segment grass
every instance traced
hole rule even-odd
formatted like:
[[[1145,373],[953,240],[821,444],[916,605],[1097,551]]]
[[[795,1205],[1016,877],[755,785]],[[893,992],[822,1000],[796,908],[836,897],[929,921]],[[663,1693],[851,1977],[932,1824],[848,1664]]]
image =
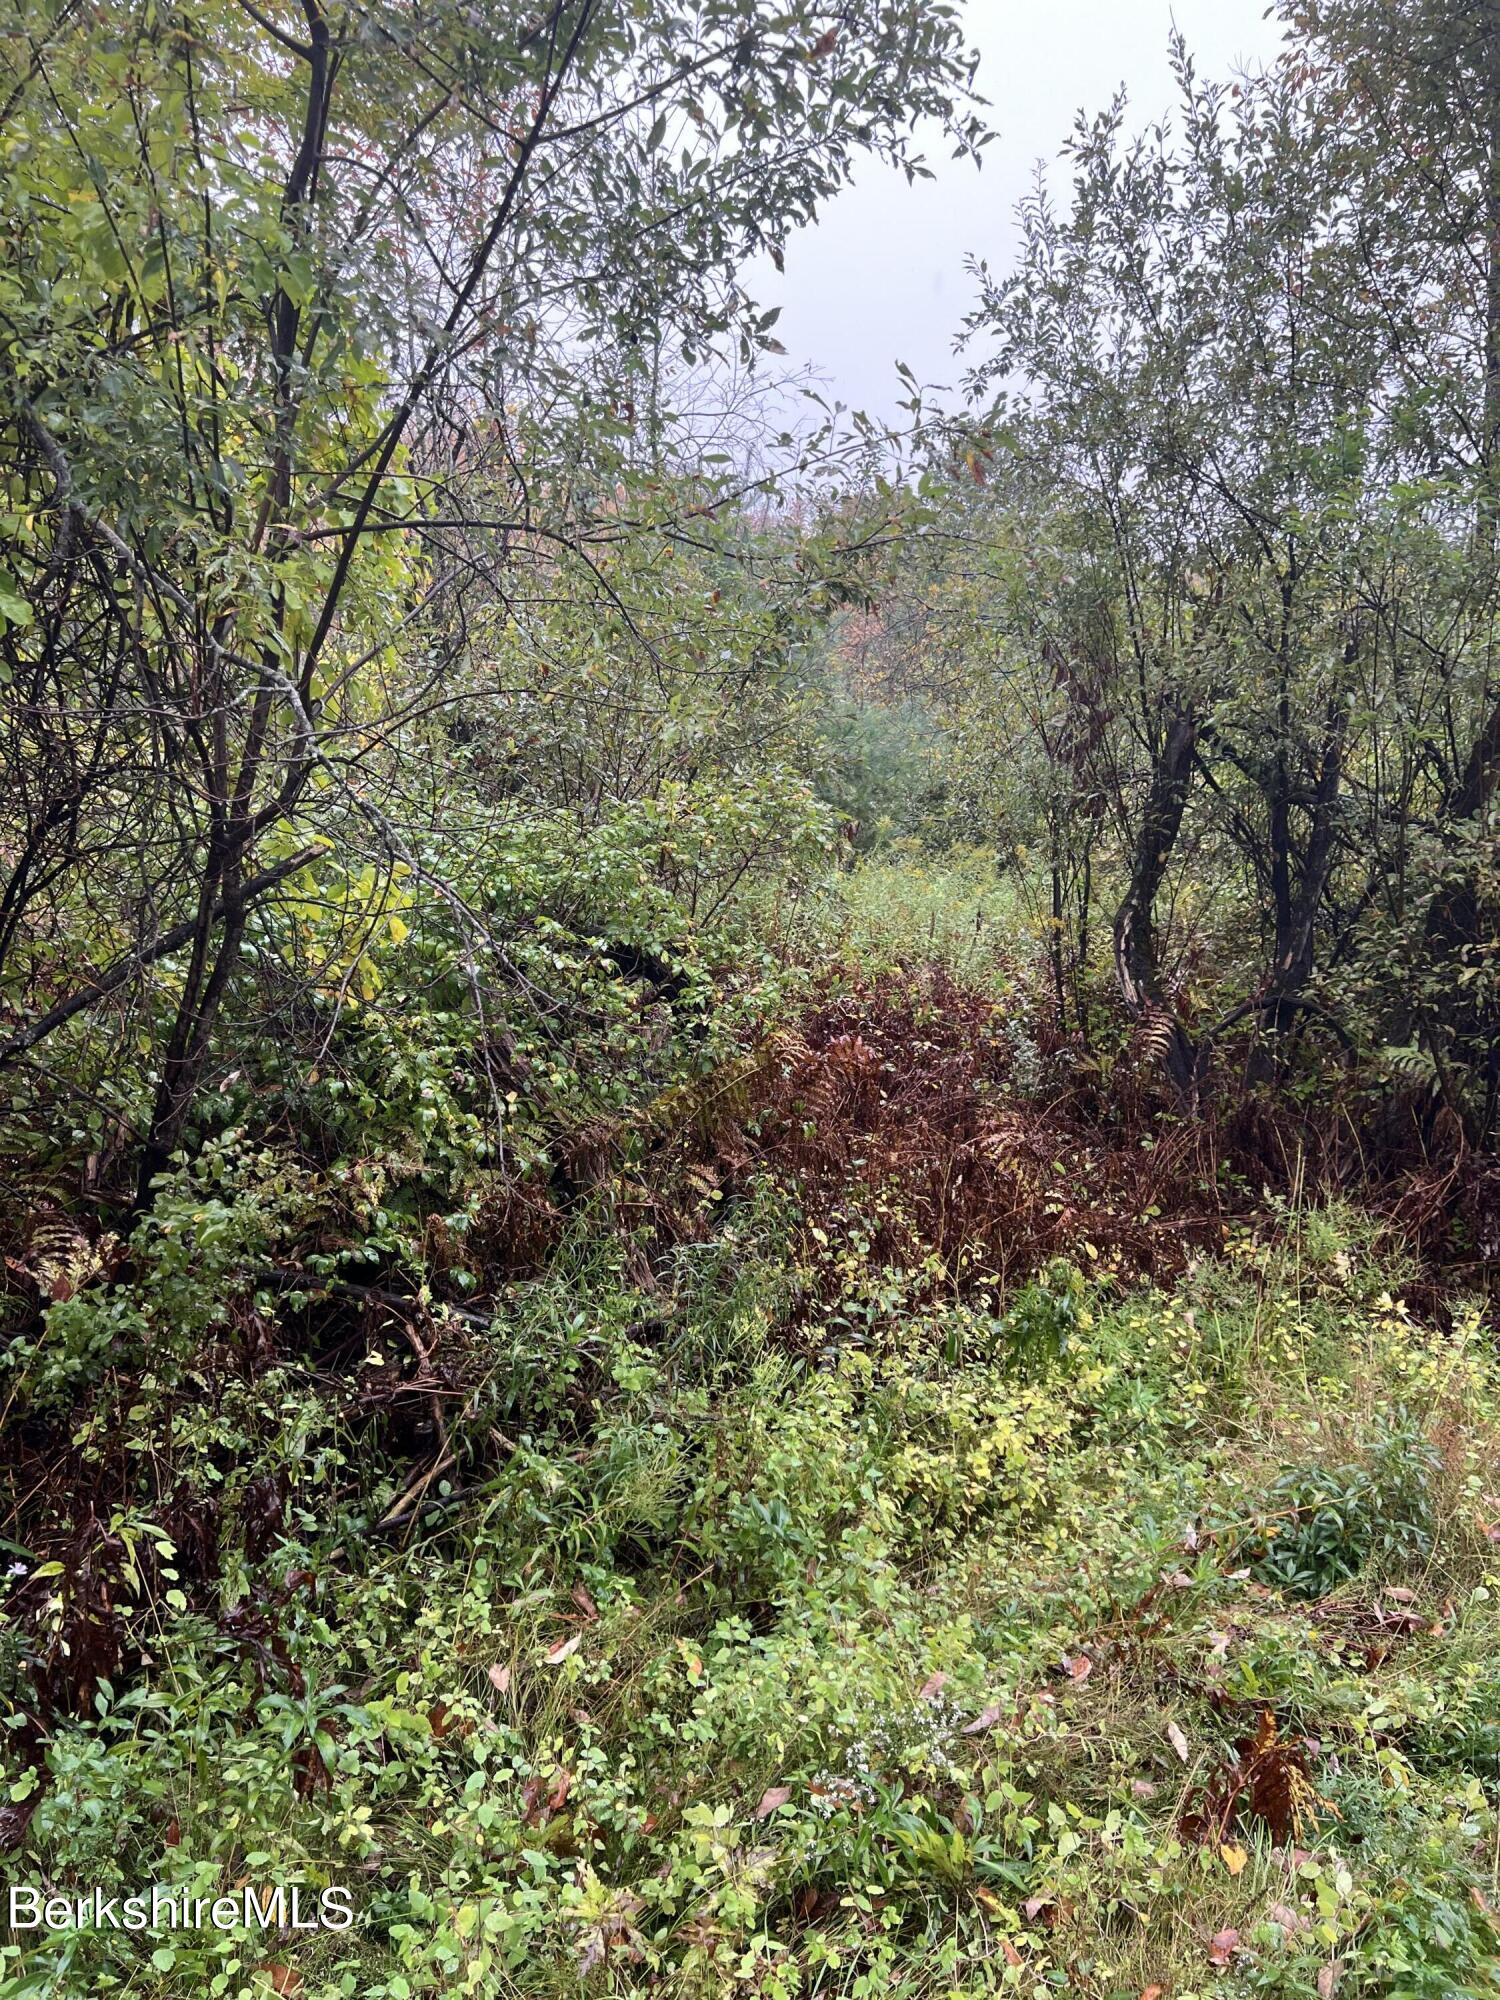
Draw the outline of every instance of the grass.
[[[915,849],[915,843],[897,843],[830,881],[818,920],[851,957],[877,970],[896,961],[942,963],[960,979],[1003,992],[1015,983],[1017,942],[1032,931],[1029,894],[1016,874],[1000,871],[990,850],[975,848],[934,857]]]

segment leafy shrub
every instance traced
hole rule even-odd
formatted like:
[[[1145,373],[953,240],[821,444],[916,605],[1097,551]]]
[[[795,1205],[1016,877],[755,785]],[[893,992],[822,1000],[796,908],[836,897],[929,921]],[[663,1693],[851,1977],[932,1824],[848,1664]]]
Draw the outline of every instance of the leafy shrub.
[[[1357,1576],[1374,1560],[1402,1569],[1424,1560],[1431,1551],[1434,1521],[1432,1483],[1441,1463],[1435,1450],[1413,1426],[1384,1431],[1365,1458],[1340,1466],[1303,1465],[1289,1468],[1272,1484],[1269,1497],[1280,1519],[1253,1567],[1258,1578],[1300,1599],[1317,1599]]]
[[[908,836],[918,832],[927,802],[935,790],[936,724],[927,707],[914,699],[897,704],[863,702],[835,688],[821,704],[817,720],[814,753],[818,794],[854,826],[854,845],[863,850],[878,848],[894,836]]]
[[[60,1288],[36,1335],[16,1338],[0,1359],[0,1368],[13,1371],[33,1410],[46,1410],[94,1385],[108,1368],[135,1367],[148,1358],[159,1383],[170,1380],[179,1364],[226,1321],[231,1302],[251,1290],[271,1244],[306,1195],[305,1177],[276,1150],[254,1146],[241,1131],[230,1130],[208,1144],[191,1164],[180,1164],[160,1182],[152,1209],[138,1222],[125,1247],[133,1277],[124,1284],[90,1283]]]
[[[1089,1322],[1085,1307],[1086,1285],[1082,1272],[1065,1258],[1053,1258],[1039,1277],[1026,1284],[1005,1316],[1003,1328],[1015,1371],[1026,1379],[1043,1376],[1062,1361],[1075,1334]]]

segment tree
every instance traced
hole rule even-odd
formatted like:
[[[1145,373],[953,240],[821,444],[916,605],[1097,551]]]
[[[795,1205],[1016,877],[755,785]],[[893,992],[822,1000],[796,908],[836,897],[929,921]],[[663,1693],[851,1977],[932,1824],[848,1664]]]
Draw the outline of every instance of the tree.
[[[1061,215],[1042,190],[1026,210],[1023,264],[1008,280],[989,279],[970,330],[998,342],[977,380],[1021,375],[1029,386],[1010,424],[1013,443],[1055,488],[1049,512],[1072,519],[1048,646],[1077,716],[1072,738],[1090,744],[1086,789],[1113,802],[1125,867],[1113,924],[1116,979],[1128,1009],[1147,1025],[1180,1092],[1192,1095],[1203,1058],[1165,988],[1157,908],[1184,834],[1237,846],[1266,903],[1264,958],[1253,1005],[1267,1023],[1285,1019],[1306,985],[1337,849],[1349,697],[1358,650],[1348,568],[1370,465],[1370,408],[1383,365],[1380,340],[1348,307],[1357,279],[1337,181],[1325,168],[1326,117],[1307,84],[1290,73],[1230,89],[1200,83],[1179,41],[1180,139],[1163,127],[1125,143],[1122,103],[1074,133],[1074,201]],[[1085,609],[1107,575],[1105,620]]]
[[[1492,1131],[1500,1111],[1500,976],[1493,858],[1500,777],[1500,689],[1494,653],[1500,496],[1500,7],[1492,0],[1288,0],[1283,10],[1329,112],[1329,153],[1357,203],[1356,232],[1371,311],[1384,331],[1389,375],[1399,388],[1414,470],[1433,484],[1427,514],[1445,513],[1446,621],[1434,622],[1388,574],[1374,609],[1394,646],[1436,668],[1443,694],[1409,732],[1420,778],[1403,786],[1402,833],[1411,819],[1429,839],[1415,882],[1404,864],[1386,871],[1386,889],[1370,888],[1407,960],[1412,994],[1404,1030],[1417,1032],[1450,1105],[1475,1140]],[[1469,1094],[1454,1079],[1466,1069],[1479,1077],[1477,1093]]]
[[[330,848],[410,864],[381,796],[396,723],[440,699],[465,628],[464,590],[562,553],[587,563],[590,524],[613,510],[639,345],[672,341],[691,362],[726,342],[749,354],[770,336],[736,276],[745,257],[812,217],[865,149],[922,172],[911,125],[935,117],[967,148],[980,134],[960,108],[970,68],[952,11],[919,3],[776,9],[752,0],[717,0],[686,15],[664,0],[625,10],[574,0],[508,16],[451,4],[302,0],[296,9],[231,0],[114,8],[41,0],[20,7],[4,37],[6,187],[0,204],[0,451],[8,493],[0,603],[7,682],[0,993],[11,1018],[0,1064],[16,1064],[107,996],[136,1003],[129,1030],[154,1042],[158,1077],[141,1152],[141,1198],[182,1135],[254,908]]]

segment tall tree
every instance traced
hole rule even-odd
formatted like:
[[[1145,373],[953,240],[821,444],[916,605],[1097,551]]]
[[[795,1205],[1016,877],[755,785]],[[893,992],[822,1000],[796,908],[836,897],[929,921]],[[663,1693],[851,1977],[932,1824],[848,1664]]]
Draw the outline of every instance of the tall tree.
[[[63,0],[19,0],[3,38],[6,174],[0,200],[0,465],[7,486],[0,648],[6,679],[0,899],[0,1066],[16,1063],[107,996],[163,992],[155,1095],[142,1150],[142,1196],[182,1133],[256,905],[331,844],[400,853],[376,780],[393,717],[440,698],[453,659],[423,621],[476,574],[471,549],[442,541],[450,526],[485,534],[492,563],[586,550],[587,524],[611,508],[637,349],[671,343],[692,363],[726,342],[749,355],[770,336],[737,276],[743,260],[812,217],[865,150],[920,171],[913,122],[933,117],[969,148],[980,132],[961,108],[971,67],[953,10],[919,1],[791,7],[722,0],[684,12],[665,0],[624,9],[576,0],[520,11],[394,0],[188,0],[120,8]]]

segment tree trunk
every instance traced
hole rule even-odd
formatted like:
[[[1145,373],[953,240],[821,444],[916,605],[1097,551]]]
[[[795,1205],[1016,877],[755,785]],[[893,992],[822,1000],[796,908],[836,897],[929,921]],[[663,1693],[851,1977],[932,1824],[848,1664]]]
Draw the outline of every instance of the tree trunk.
[[[1119,989],[1129,1012],[1146,1026],[1181,1100],[1191,1103],[1197,1088],[1197,1051],[1162,991],[1153,909],[1179,832],[1189,793],[1200,722],[1191,710],[1173,705],[1156,755],[1147,800],[1132,859],[1129,883],[1114,922],[1115,967]]]

